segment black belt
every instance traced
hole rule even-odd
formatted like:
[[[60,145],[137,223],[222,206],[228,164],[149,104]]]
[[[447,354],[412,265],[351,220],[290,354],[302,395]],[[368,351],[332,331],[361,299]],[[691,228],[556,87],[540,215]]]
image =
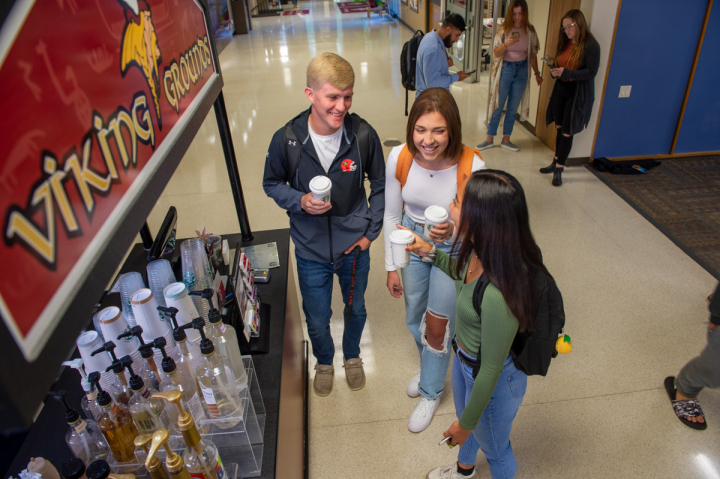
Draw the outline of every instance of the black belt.
[[[460,350],[459,358],[468,366],[475,369],[476,363],[476,359],[475,361],[468,357],[464,351],[458,345],[455,337],[453,337],[452,344],[453,349],[456,353]]]

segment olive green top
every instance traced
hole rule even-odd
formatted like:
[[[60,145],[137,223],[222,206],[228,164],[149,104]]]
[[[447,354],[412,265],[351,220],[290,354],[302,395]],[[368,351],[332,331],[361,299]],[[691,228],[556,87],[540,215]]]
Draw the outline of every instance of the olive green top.
[[[478,279],[464,285],[464,280],[468,266],[464,265],[462,279],[455,281],[456,291],[456,317],[455,334],[458,341],[469,356],[475,357],[478,351],[481,366],[472,389],[471,396],[459,421],[461,427],[467,430],[475,429],[491,397],[500,376],[511,346],[518,329],[519,323],[507,306],[501,292],[490,283],[485,290],[481,304],[482,318],[479,317],[473,305],[473,293]],[[457,261],[438,249],[434,265],[451,277]]]

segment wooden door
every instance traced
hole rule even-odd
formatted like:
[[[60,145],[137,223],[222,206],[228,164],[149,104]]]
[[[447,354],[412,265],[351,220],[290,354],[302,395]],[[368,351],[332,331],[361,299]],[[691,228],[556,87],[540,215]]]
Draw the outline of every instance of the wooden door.
[[[546,127],[546,113],[549,101],[555,81],[551,76],[550,70],[546,64],[539,61],[542,65],[542,72],[543,82],[540,89],[535,131],[537,136],[548,146],[554,150],[556,138],[556,129],[554,123]],[[558,37],[560,34],[561,20],[564,14],[570,10],[580,8],[581,0],[551,0],[547,31],[545,51],[549,58],[554,60],[556,56],[556,52]]]

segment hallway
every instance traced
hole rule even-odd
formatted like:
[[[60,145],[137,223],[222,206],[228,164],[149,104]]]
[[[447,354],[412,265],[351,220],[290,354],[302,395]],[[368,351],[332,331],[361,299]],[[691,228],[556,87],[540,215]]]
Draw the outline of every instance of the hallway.
[[[511,140],[522,149],[517,154],[497,147],[481,152],[488,167],[506,170],[517,177],[526,191],[534,235],[565,299],[566,333],[572,337],[573,352],[554,360],[547,377],[530,377],[524,402],[515,421],[511,439],[518,462],[518,477],[546,478],[677,477],[720,478],[720,391],[706,390],[699,397],[709,423],[707,432],[691,431],[675,418],[662,383],[704,348],[708,312],[706,299],[717,281],[583,167],[568,168],[560,188],[551,187],[551,177],[537,172],[551,161],[553,152],[517,123]],[[352,109],[376,128],[381,140],[405,140],[404,90],[400,82],[400,51],[412,33],[399,22],[363,14],[342,14],[332,1],[298,2],[310,15],[254,18],[252,34],[234,37],[220,55],[225,97],[252,230],[288,228],[288,217],[261,189],[266,151],[274,132],[309,105],[303,93],[306,66],[317,53],[337,52],[352,64],[356,77]],[[369,315],[361,346],[367,379],[366,388],[352,393],[346,385],[342,362],[342,303],[337,286],[334,293],[332,328],[336,346],[334,391],[325,399],[310,393],[310,478],[422,478],[433,468],[455,462],[458,450],[436,445],[455,418],[449,374],[441,404],[430,427],[419,435],[408,432],[407,422],[416,401],[405,394],[406,385],[419,366],[417,351],[404,321],[404,301],[392,298],[386,289],[382,237],[371,246],[372,265],[366,298]],[[211,112],[149,218],[151,231],[157,230],[171,204],[178,209],[178,237],[193,236],[196,228],[222,234],[239,232],[215,118]],[[479,84],[457,83],[450,87],[461,111],[464,144],[473,147],[485,139],[486,73]],[[490,478],[482,453],[477,459],[479,478]],[[311,379],[315,361],[310,358]]]

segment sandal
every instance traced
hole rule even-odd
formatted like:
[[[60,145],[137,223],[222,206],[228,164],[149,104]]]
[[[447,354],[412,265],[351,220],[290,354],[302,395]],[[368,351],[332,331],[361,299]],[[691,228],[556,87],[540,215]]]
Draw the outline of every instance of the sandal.
[[[671,401],[675,414],[682,423],[691,428],[697,430],[703,430],[707,429],[707,422],[701,408],[698,400],[676,400],[675,377],[670,376],[665,379],[664,384],[667,393]],[[701,417],[706,421],[702,423],[690,421],[687,417]]]

